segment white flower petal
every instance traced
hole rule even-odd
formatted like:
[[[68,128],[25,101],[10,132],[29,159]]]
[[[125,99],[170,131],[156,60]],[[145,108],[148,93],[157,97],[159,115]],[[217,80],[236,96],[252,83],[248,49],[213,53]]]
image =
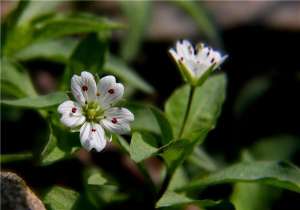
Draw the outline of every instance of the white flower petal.
[[[65,115],[64,113],[60,119],[61,122],[66,126],[72,128],[82,125],[85,121],[86,120],[85,116],[84,116],[80,113],[76,114],[70,113],[65,113]]]
[[[129,123],[133,121],[134,120],[134,116],[128,109],[124,108],[119,108],[113,107],[115,108],[111,108],[105,111],[104,116],[105,114],[105,118],[101,120],[101,124],[107,129],[112,132],[114,132],[120,134],[125,134],[129,132],[130,132],[130,127]]]
[[[87,122],[81,127],[80,132],[80,140],[83,147],[89,151],[94,148],[95,150],[99,152],[105,148],[106,144],[105,134],[103,129],[100,124]]]
[[[68,114],[72,113],[74,114],[81,113],[81,108],[79,104],[73,101],[69,100],[67,101],[66,101],[59,105],[58,110],[59,113],[62,114]]]
[[[124,86],[120,83],[116,83],[116,80],[114,76],[106,76],[101,79],[100,80],[98,84],[98,98],[100,105],[101,103],[102,108],[106,109],[110,107],[113,104],[117,102],[123,97],[124,91]]]
[[[81,76],[74,75],[71,80],[71,89],[74,96],[79,103],[83,105],[84,104],[87,102],[94,101],[96,98],[96,94],[97,90],[96,83],[92,74],[88,72],[84,71],[81,74]]]

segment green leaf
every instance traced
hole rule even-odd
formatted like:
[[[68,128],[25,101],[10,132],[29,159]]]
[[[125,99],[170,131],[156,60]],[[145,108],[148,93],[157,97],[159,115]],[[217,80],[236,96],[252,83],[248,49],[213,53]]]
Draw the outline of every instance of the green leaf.
[[[255,183],[238,183],[234,185],[233,192],[231,196],[231,200],[234,204],[237,210],[267,209],[269,209],[274,201],[280,197],[282,189],[277,189],[273,187]],[[299,149],[298,141],[299,139],[292,136],[285,135],[277,136],[266,138],[260,140],[251,147],[249,151],[251,156],[252,153],[254,159],[259,160],[286,160],[290,159],[295,152]]]
[[[231,197],[231,202],[235,205],[236,209],[237,210],[245,210],[262,209],[262,210],[266,209],[270,209],[271,203],[280,195],[280,191],[277,190],[269,186],[259,184],[251,183],[237,183],[234,188],[234,191]]]
[[[37,109],[42,108],[47,108],[53,106],[55,106],[67,100],[68,100],[68,98],[66,94],[62,92],[54,92],[56,93],[51,93],[47,95],[38,96],[22,98],[21,99],[9,100],[1,100],[1,103],[7,105],[19,107],[29,108],[33,108]]]
[[[149,84],[142,78],[133,70],[131,69],[124,63],[120,60],[115,57],[111,56],[109,56],[107,61],[104,66],[103,69],[106,73],[110,73],[116,76],[133,87],[139,90],[149,94],[154,92],[154,91],[153,87]]]
[[[240,182],[253,182],[262,183],[291,190],[296,192],[300,192],[300,169],[294,165],[286,162],[280,161],[256,161],[252,162],[239,163],[234,165],[212,174],[206,177],[195,180],[185,187],[180,190],[190,190],[200,188],[207,186],[225,183]]]
[[[189,0],[185,1],[177,1],[179,0],[173,2],[189,15],[192,17],[198,26],[199,31],[203,34],[204,34],[212,41],[220,45],[221,43],[217,28],[208,14],[208,12],[201,4],[201,2],[193,1]]]
[[[73,52],[69,62],[66,68],[64,78],[65,84],[63,85],[69,84],[70,79],[72,74],[79,74],[84,70],[88,70],[89,72],[97,74],[101,72],[103,66],[106,58],[107,52],[107,41],[104,39],[100,39],[100,37],[96,34],[90,34],[81,41]]]
[[[39,164],[43,166],[49,165],[61,160],[67,159],[72,157],[72,154],[78,150],[81,147],[78,133],[72,133],[68,130],[63,130],[55,126],[49,122],[49,135],[48,139],[39,155]]]
[[[151,111],[152,110],[147,109],[148,105],[139,103],[127,103],[126,106],[134,115],[135,116],[135,120],[131,123],[131,128],[133,132],[136,131],[140,132],[141,131],[145,131],[153,133],[158,135],[162,135],[161,134],[160,128],[155,117]]]
[[[150,16],[150,10],[151,2],[149,1],[121,1],[121,7],[123,12],[127,18],[128,20],[128,30],[121,44],[121,55],[125,60],[129,61],[133,59],[135,57],[139,50],[139,48],[148,25]]]
[[[44,204],[46,205],[47,209],[52,210],[68,210],[75,209],[76,205],[80,198],[80,194],[79,193],[72,190],[56,186],[54,186],[47,192],[43,199]]]
[[[221,201],[207,200],[202,200],[194,199],[190,198],[183,194],[181,194],[171,191],[167,191],[159,200],[156,205],[156,208],[166,207],[173,206],[192,204],[199,206],[199,207],[207,209],[209,207],[215,207],[212,209],[220,209],[233,210],[234,208],[231,203]]]
[[[84,171],[85,182],[88,186],[89,185],[101,186],[107,183],[107,179],[102,175],[100,170],[96,168],[89,168]]]
[[[81,14],[75,13],[77,14],[72,14],[68,15],[64,14],[58,14],[44,20],[37,22],[34,26],[34,31],[33,36],[35,40],[42,39],[56,38],[68,35],[82,33],[101,32],[99,31],[105,32],[109,31],[113,29],[117,29],[123,26],[118,23],[114,22],[107,19],[90,14]]]
[[[206,136],[207,133],[215,127],[217,119],[220,114],[223,103],[225,99],[226,85],[226,77],[222,74],[210,77],[203,85],[196,88],[193,97],[191,106],[186,123],[183,128],[182,138],[186,139],[197,140],[198,142],[202,142]]]
[[[172,140],[173,140],[173,135],[171,126],[169,122],[162,111],[161,111],[157,108],[153,106],[149,106],[149,108],[152,112],[155,117],[158,124],[159,125],[162,137],[162,144],[164,145],[168,143]]]
[[[174,136],[178,138],[184,120],[185,114],[187,110],[189,94],[190,94],[190,86],[186,85],[176,90],[175,91],[170,97],[167,101],[165,105],[165,110],[166,116],[168,119],[173,129],[173,132]]]
[[[1,83],[5,84],[6,85],[1,88],[5,93],[5,88],[10,88],[15,91],[13,93],[16,97],[22,96],[34,96],[36,95],[36,91],[34,89],[30,78],[26,71],[19,65],[13,62],[6,58],[2,58],[4,59],[1,59],[1,65],[2,69],[1,74]]]
[[[18,18],[17,23],[17,25],[29,24],[32,20],[43,15],[49,14],[52,12],[54,12],[57,6],[63,2],[57,1],[49,1],[45,0],[39,1],[32,1],[26,0],[28,1],[20,1],[19,6],[18,4],[19,10]]]
[[[126,198],[126,195],[120,193],[117,187],[113,185],[111,180],[103,174],[101,170],[97,168],[93,167],[90,167],[85,170],[83,175],[84,179],[85,194],[90,203],[97,209],[101,209],[108,204],[109,204],[123,200]]]
[[[26,152],[24,153],[8,154],[1,154],[0,157],[1,164],[3,164],[13,162],[27,160],[32,159],[33,156],[31,152]]]
[[[134,132],[131,139],[129,151],[130,152],[130,156],[135,162],[139,162],[147,158],[152,156],[158,152],[158,150],[157,143],[155,138],[149,134],[143,134],[136,132]]]
[[[14,56],[15,59],[22,61],[26,61],[36,59],[40,59],[52,61],[56,62],[67,63],[67,62],[75,48],[78,43],[78,41],[74,39],[66,38],[62,39],[49,40],[36,42],[35,42],[21,50],[17,52]]]

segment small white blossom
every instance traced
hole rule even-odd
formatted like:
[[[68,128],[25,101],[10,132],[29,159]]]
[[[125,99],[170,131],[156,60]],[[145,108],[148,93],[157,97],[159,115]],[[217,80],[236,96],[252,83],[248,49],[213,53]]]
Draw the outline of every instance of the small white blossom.
[[[170,53],[177,64],[179,68],[185,79],[193,85],[197,85],[201,81],[202,77],[203,77],[220,66],[223,61],[228,57],[226,56],[221,56],[220,52],[216,51],[209,47],[204,46],[202,43],[198,44],[195,49],[188,40],[184,40],[176,42],[176,47],[169,50],[169,54]]]
[[[94,148],[99,152],[99,151],[103,150],[107,142],[105,131],[120,134],[124,134],[130,132],[130,122],[134,121],[134,116],[127,108],[111,107],[123,97],[124,87],[121,83],[117,83],[114,76],[105,76],[99,80],[98,84],[96,84],[94,77],[90,72],[83,71],[80,76],[74,75],[71,80],[71,90],[76,101],[69,100],[62,103],[58,108],[58,112],[62,115],[60,120],[64,125],[73,129],[80,128],[80,140],[83,147],[89,151]]]

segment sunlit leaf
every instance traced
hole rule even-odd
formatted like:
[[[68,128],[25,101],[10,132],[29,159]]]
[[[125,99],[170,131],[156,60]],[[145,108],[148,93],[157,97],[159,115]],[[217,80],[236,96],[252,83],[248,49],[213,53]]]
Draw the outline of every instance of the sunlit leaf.
[[[13,91],[13,94],[18,97],[23,96],[34,96],[36,95],[36,91],[34,89],[30,78],[26,71],[19,65],[14,62],[11,61],[6,58],[2,58],[4,59],[1,59],[1,83],[7,84],[2,87],[1,86],[2,92],[2,94],[6,90],[5,88],[9,89],[10,87]]]
[[[105,18],[100,17],[90,14],[81,14],[77,13],[68,15],[64,14],[58,14],[51,17],[47,19],[40,21],[35,24],[33,36],[36,40],[40,39],[44,39],[55,38],[74,34],[95,32],[104,31],[121,28],[123,26],[118,23],[109,20]]]
[[[236,183],[234,186],[232,195],[231,196],[231,200],[234,204],[237,210],[267,209],[269,209],[274,201],[280,197],[281,193],[281,189],[261,184],[255,183]],[[287,160],[291,158],[299,148],[298,143],[298,139],[292,136],[285,135],[277,136],[266,138],[261,139],[256,143],[249,149],[250,154],[253,155],[252,159],[261,160]]]
[[[40,160],[39,164],[44,166],[52,164],[58,161],[71,158],[73,153],[77,151],[80,147],[80,142],[79,138],[78,133],[72,133],[68,131],[60,129],[50,123],[49,126],[49,136],[39,155]]]
[[[76,205],[80,198],[80,194],[78,192],[68,189],[56,186],[54,186],[47,192],[43,199],[44,204],[46,205],[47,209],[52,210],[68,210],[75,209]]]
[[[208,132],[215,127],[217,119],[221,111],[222,106],[225,99],[226,85],[226,77],[221,74],[219,75],[210,77],[202,86],[196,88],[192,100],[190,111],[188,114],[188,117],[182,133],[182,138],[187,139],[202,141]]]
[[[186,85],[174,91],[170,98],[167,101],[165,105],[165,112],[168,119],[171,124],[173,131],[174,136],[178,138],[180,134],[182,127],[186,111],[187,111],[188,100],[190,92],[190,87]]]
[[[37,109],[42,108],[46,108],[57,105],[67,100],[68,100],[68,98],[66,94],[62,92],[55,92],[47,95],[43,95],[39,96],[29,97],[17,99],[5,100],[1,100],[1,103],[7,105],[19,107],[30,108],[35,108]]]
[[[201,178],[193,181],[182,189],[186,190],[190,190],[200,188],[207,186],[225,183],[244,182],[253,182],[262,183],[282,188],[291,190],[296,192],[300,192],[300,169],[294,165],[287,162],[279,161],[256,161],[252,162],[247,162],[239,163],[214,173],[206,177]]]
[[[158,150],[158,148],[157,143],[155,138],[149,134],[143,134],[135,132],[132,136],[129,149],[131,158],[136,162],[139,162],[155,154]]]
[[[233,205],[228,202],[219,201],[209,200],[202,200],[194,199],[190,198],[183,194],[181,194],[171,191],[167,191],[160,199],[157,203],[156,206],[158,208],[163,207],[176,206],[180,206],[189,204],[193,204],[202,208],[209,209],[209,207],[213,207],[213,209],[219,209],[234,210],[234,209]]]
[[[78,42],[77,40],[73,39],[64,38],[64,39],[49,40],[37,42],[35,42],[25,48],[20,50],[14,56],[15,59],[22,61],[26,61],[36,59],[40,59],[52,61],[56,62],[67,63],[67,62],[76,46],[77,46]]]

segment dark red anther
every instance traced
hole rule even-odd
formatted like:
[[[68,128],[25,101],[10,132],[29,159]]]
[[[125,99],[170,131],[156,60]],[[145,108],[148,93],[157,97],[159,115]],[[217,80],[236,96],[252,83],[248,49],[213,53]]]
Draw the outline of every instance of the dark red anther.
[[[114,94],[115,90],[114,92],[114,89],[110,89],[109,88],[108,93],[113,94]]]
[[[211,62],[212,64],[215,60],[213,57],[211,60]]]
[[[112,118],[111,121],[112,123],[116,124],[118,122],[116,118]]]
[[[88,89],[89,88],[85,85],[83,85],[82,88],[83,91],[87,91]]]
[[[74,106],[71,111],[73,112],[71,113],[75,113],[77,110],[76,106],[75,108]]]
[[[96,129],[94,128],[91,129],[92,132],[96,132]]]

